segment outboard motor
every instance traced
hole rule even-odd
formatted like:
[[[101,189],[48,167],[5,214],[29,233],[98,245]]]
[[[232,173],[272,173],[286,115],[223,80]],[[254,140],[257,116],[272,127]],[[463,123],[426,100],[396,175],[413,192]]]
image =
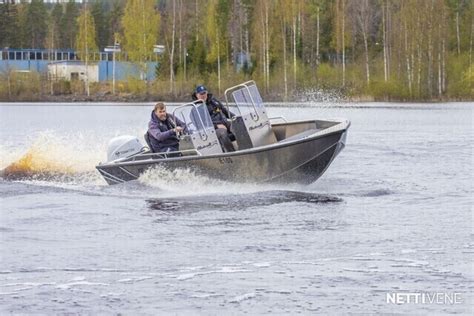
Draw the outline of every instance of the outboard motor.
[[[137,154],[143,152],[146,147],[141,144],[138,138],[128,135],[122,135],[124,136],[119,136],[112,139],[108,142],[107,161],[110,162],[122,158],[126,158]]]

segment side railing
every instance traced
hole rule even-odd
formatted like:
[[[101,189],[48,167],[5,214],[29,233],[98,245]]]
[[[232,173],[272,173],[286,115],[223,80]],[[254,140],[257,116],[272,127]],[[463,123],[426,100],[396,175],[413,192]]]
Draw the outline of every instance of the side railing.
[[[134,162],[146,160],[163,159],[174,158],[178,158],[186,156],[193,156],[195,155],[200,156],[202,155],[198,150],[194,149],[190,149],[186,150],[176,151],[165,152],[151,153],[153,152],[147,153],[143,153],[128,157],[123,158],[113,161],[114,163],[125,162]]]

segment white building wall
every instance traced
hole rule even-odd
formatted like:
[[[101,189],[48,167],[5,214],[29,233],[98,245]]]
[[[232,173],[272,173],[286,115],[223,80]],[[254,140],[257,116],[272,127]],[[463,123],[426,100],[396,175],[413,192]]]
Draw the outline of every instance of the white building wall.
[[[69,63],[52,63],[48,65],[48,71],[49,75],[53,78],[59,79],[63,79],[69,81],[75,78],[79,80],[85,81],[87,76],[89,82],[99,82],[99,68],[97,64],[88,65],[87,68],[84,64],[76,63],[73,64]]]

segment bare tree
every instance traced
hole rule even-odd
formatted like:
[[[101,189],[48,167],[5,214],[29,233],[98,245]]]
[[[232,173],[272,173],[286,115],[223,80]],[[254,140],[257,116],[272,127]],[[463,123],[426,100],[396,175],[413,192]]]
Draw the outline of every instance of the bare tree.
[[[288,82],[287,67],[287,63],[286,58],[287,60],[286,53],[287,55],[286,48],[286,21],[285,22],[283,18],[281,25],[282,39],[283,63],[284,77],[284,100],[286,100],[288,95]]]
[[[393,30],[392,23],[392,15],[393,7],[391,4],[391,2],[387,1],[386,4],[386,19],[385,40],[387,68],[387,78],[390,79],[391,73],[391,69],[392,49],[392,36]]]
[[[410,60],[410,48],[408,44],[408,32],[407,21],[405,21],[404,26],[404,43],[406,64],[407,70],[407,75],[408,85],[410,96],[413,92],[412,88],[413,84],[413,75],[412,71],[413,67],[410,62],[414,59],[412,57]]]
[[[342,86],[345,87],[346,75],[345,46],[345,17],[346,13],[345,4],[345,0],[342,0],[342,24],[341,28],[342,36],[342,67],[343,71],[342,82]]]
[[[261,0],[256,3],[255,18],[255,33],[258,34],[256,41],[260,42],[260,52],[261,68],[264,84],[265,92],[269,92],[270,82],[270,30],[269,26],[270,8],[272,2],[264,0]]]
[[[351,11],[354,15],[355,23],[358,31],[362,37],[365,59],[365,65],[366,79],[367,85],[370,85],[370,75],[369,52],[368,46],[370,25],[373,16],[372,7],[368,0],[363,0],[359,1],[351,1]]]
[[[388,61],[387,38],[386,21],[387,21],[386,17],[387,11],[386,5],[387,5],[385,0],[384,0],[382,4],[382,28],[383,48],[383,53],[384,73],[384,81],[387,82],[388,80]]]
[[[457,47],[457,52],[459,56],[461,52],[460,49],[461,42],[460,37],[460,25],[459,21],[460,11],[460,7],[461,1],[458,1],[458,5],[456,9],[456,16],[455,21],[456,25],[456,29]]]
[[[443,3],[439,3],[439,7],[438,14],[441,15],[439,20],[438,27],[438,95],[441,96],[445,93],[446,83],[446,72],[445,68],[446,50],[445,51],[446,43],[446,36],[447,38],[446,29],[447,25],[446,20],[446,8]]]
[[[425,38],[421,31],[422,29],[426,31],[426,13],[424,8],[418,8],[423,11],[419,14],[419,18],[416,20],[416,24],[410,26],[413,27],[408,31],[411,33],[410,37],[412,48],[412,53],[411,51],[412,59],[412,79],[416,78],[414,73],[415,69],[415,51],[416,53],[417,77],[416,81],[417,93],[420,97],[422,90],[421,92],[422,84],[421,86],[422,69],[422,65],[424,52],[423,47],[425,44]],[[413,16],[410,16],[411,20],[413,20]],[[417,8],[412,8],[413,10]]]
[[[174,68],[174,60],[175,44],[176,22],[176,0],[172,0],[172,27],[171,42],[171,46],[169,52],[170,76],[169,80],[170,80],[169,92],[172,93],[174,92],[174,83],[175,79]]]
[[[469,65],[470,63],[469,72],[469,77],[471,81],[472,79],[472,70],[473,66],[472,59],[472,52],[473,42],[474,24],[474,15],[472,15],[471,18],[471,22],[470,39],[469,57]]]
[[[301,33],[302,25],[301,11],[306,9],[302,6],[304,6],[304,2],[299,1],[291,3],[291,7],[292,33],[292,39],[293,61],[293,89],[297,89],[297,62],[298,58],[297,53],[297,39],[302,39]]]
[[[297,29],[297,16],[294,14],[292,18],[292,35],[293,43],[292,41],[293,55],[293,89],[296,89],[297,69],[297,54],[296,49]]]
[[[182,20],[183,20],[182,16],[184,12],[183,1],[184,0],[178,0],[178,54],[177,52],[178,58],[178,65],[181,65],[184,58],[183,57],[183,29]]]
[[[345,50],[346,24],[346,0],[336,0],[333,7],[334,13],[334,35],[333,42],[335,46],[336,54],[336,62],[339,63],[340,57],[342,54],[342,86],[345,86],[345,75],[346,70],[345,59]],[[355,7],[352,9],[355,10]]]
[[[428,35],[428,75],[427,79],[428,91],[430,97],[432,97],[432,85],[434,80],[433,79],[433,55],[434,51],[433,38],[433,23],[432,21],[434,8],[433,6],[433,2],[430,2],[428,10],[428,27],[427,31]]]
[[[317,16],[316,14],[317,20],[316,39],[316,65],[319,66],[320,60],[320,7],[318,4],[317,9]]]
[[[265,59],[266,63],[265,64],[266,80],[266,84],[267,90],[269,89],[270,85],[270,38],[269,17],[269,11],[270,9],[268,3],[265,7],[265,18],[264,22],[265,26],[264,28],[265,36],[264,42],[265,40]]]

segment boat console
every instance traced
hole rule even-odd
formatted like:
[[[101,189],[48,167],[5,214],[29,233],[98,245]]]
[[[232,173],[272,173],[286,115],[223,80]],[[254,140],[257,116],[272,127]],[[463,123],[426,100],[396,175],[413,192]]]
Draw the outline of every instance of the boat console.
[[[185,104],[176,108],[173,113],[173,116],[185,123],[187,130],[187,135],[181,136],[180,147],[182,149],[189,149],[193,148],[198,151],[202,155],[218,154],[223,152],[218,140],[209,112],[208,112],[206,104],[200,101],[193,101],[195,102]]]
[[[247,149],[272,144],[277,141],[274,133],[262,99],[254,81],[249,81],[230,88],[225,91],[225,98],[227,108],[231,104],[236,107],[238,114],[232,123],[232,128],[237,140],[239,149]]]
[[[277,139],[273,130],[261,97],[257,87],[254,81],[249,81],[244,83],[230,88],[225,91],[226,101],[226,105],[229,110],[229,105],[236,109],[236,115],[232,120],[232,131],[236,138],[236,144],[239,150],[247,149],[276,143]],[[210,115],[205,104],[201,101],[193,101],[195,102],[185,104],[176,108],[173,113],[174,117],[182,121],[186,124],[187,130],[189,137],[185,137],[185,141],[180,142],[180,149],[189,149],[194,148],[203,155],[218,154],[223,152],[218,140]]]

